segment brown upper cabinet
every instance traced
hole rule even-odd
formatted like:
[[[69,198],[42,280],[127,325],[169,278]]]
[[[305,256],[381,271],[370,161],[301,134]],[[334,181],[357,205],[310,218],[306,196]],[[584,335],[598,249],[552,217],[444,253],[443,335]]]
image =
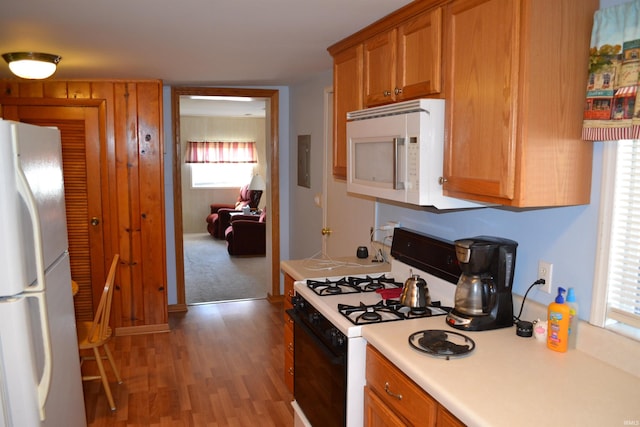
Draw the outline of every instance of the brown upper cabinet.
[[[441,91],[442,45],[442,8],[436,8],[419,15],[389,30],[371,37],[364,44],[364,106],[368,107],[437,94]]]
[[[333,128],[334,140],[333,149],[333,175],[345,179],[347,166],[346,139],[346,112],[362,109],[362,92],[363,88],[362,63],[363,59],[361,43],[338,53],[334,57],[334,69]]]
[[[598,6],[598,0],[457,0],[448,5],[445,20],[446,47],[445,96],[447,103],[444,172],[444,193],[450,196],[516,207],[566,206],[589,203],[593,145],[580,139],[588,68],[589,44],[593,15]]]
[[[334,176],[346,177],[346,111],[338,106],[345,104],[343,85],[357,85],[362,75],[362,106],[367,107],[421,97],[433,97],[446,99],[443,192],[448,196],[514,207],[538,207],[588,204],[590,199],[593,145],[580,139],[588,65],[590,34],[598,0],[417,0],[328,48],[336,65],[340,54],[357,46],[362,46],[362,71],[351,67],[352,78],[334,71],[334,167]],[[357,105],[357,91],[351,88],[349,105]]]
[[[431,1],[417,0],[328,48],[334,60],[334,110],[333,175],[337,178],[345,179],[347,166],[346,113],[367,107],[422,97],[440,97],[442,85],[442,8],[437,6],[444,1]]]

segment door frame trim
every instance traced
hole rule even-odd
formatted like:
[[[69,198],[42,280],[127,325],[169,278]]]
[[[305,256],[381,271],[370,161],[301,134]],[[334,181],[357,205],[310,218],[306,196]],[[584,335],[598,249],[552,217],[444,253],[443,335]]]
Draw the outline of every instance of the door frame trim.
[[[172,98],[173,156],[173,181],[174,223],[176,267],[176,281],[177,307],[170,308],[170,311],[187,311],[184,275],[183,223],[182,208],[181,148],[180,139],[180,113],[179,104],[180,96],[187,95],[222,96],[241,96],[257,98],[264,98],[268,99],[269,137],[268,166],[270,171],[269,180],[269,215],[272,229],[271,238],[271,292],[267,294],[269,302],[279,302],[283,297],[280,291],[280,216],[279,173],[279,91],[270,89],[230,88],[204,87],[191,87],[177,86],[172,88],[171,94]]]

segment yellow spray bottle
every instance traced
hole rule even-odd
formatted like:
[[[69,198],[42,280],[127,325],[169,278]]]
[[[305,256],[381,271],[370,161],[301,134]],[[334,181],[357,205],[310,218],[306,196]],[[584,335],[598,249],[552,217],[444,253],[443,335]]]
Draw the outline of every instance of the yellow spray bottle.
[[[566,290],[560,287],[558,289],[558,294],[554,302],[548,305],[548,311],[547,347],[555,351],[562,352],[567,352],[568,344],[570,321],[570,307],[565,303],[563,294]]]

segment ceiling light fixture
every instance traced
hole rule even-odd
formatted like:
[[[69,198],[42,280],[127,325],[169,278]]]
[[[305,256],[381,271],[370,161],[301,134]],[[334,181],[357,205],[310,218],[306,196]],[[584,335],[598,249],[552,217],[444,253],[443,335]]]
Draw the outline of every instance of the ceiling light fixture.
[[[32,52],[15,52],[2,54],[2,56],[8,64],[12,73],[19,77],[27,79],[44,79],[50,77],[56,70],[57,65],[61,59],[61,56],[46,53]]]

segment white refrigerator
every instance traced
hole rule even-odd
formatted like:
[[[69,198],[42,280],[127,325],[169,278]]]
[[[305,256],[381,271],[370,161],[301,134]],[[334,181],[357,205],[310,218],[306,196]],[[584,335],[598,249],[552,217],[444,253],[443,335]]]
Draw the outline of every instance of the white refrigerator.
[[[38,426],[67,427],[86,426],[86,422],[72,294],[65,207],[60,136],[58,129],[34,126],[0,119],[0,427],[25,427]]]

